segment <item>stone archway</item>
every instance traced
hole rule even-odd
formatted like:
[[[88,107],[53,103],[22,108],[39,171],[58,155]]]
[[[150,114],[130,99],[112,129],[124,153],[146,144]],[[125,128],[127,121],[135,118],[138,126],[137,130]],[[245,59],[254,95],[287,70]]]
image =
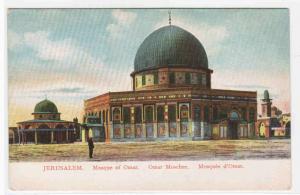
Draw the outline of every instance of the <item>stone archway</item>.
[[[67,133],[68,135],[68,139],[70,143],[71,141],[71,143],[75,141],[76,139],[76,135],[77,133],[75,128],[72,124],[70,125],[69,125],[68,129],[69,129]]]
[[[285,135],[286,137],[290,137],[291,123],[292,122],[288,121],[285,126]]]
[[[27,144],[28,143],[35,143],[35,131],[31,129],[34,128],[30,125],[25,125],[25,129],[22,133],[22,142]]]
[[[259,137],[265,138],[264,137],[266,136],[266,130],[265,125],[262,121],[259,126]]]
[[[43,144],[50,144],[51,142],[51,131],[50,127],[46,124],[44,124],[40,125],[37,129],[38,129],[37,134],[37,142]]]
[[[58,143],[62,143],[67,142],[66,135],[65,127],[61,124],[57,125],[56,125],[54,134],[54,138],[57,144]]]
[[[154,118],[154,110],[153,106],[149,105],[150,106],[145,106],[145,115],[146,131],[146,137],[149,138],[153,138],[154,134],[154,124],[153,126]]]
[[[14,131],[10,129],[9,132],[9,144],[14,144],[15,142],[15,135]]]
[[[189,106],[187,105],[181,105],[179,109],[180,115],[180,134],[183,138],[184,137],[188,136],[189,130],[189,121],[188,123],[189,115]]]
[[[229,116],[228,129],[228,138],[231,139],[236,139],[240,138],[238,136],[238,129],[240,121],[240,117],[238,112],[236,111],[231,111]]]

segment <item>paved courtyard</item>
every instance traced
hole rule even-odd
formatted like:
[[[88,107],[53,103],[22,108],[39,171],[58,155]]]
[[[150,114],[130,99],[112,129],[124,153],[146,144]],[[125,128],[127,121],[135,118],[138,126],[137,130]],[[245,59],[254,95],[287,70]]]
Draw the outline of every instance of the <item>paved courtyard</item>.
[[[225,140],[203,141],[192,141],[156,142],[122,143],[95,143],[94,154],[93,161],[128,161],[171,160],[227,160],[250,159],[271,159],[290,158],[290,140],[283,139],[281,140]],[[17,161],[91,161],[88,157],[88,144],[76,143],[74,144],[63,144],[41,145],[12,145],[8,148],[10,149],[9,154],[10,161],[16,162]]]

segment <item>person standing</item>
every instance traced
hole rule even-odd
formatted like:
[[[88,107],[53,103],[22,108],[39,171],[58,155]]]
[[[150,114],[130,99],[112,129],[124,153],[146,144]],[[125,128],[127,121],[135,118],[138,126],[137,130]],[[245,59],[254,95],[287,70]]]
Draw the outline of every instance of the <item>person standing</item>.
[[[88,140],[89,154],[89,158],[93,158],[93,152],[94,146],[92,137],[91,136]]]

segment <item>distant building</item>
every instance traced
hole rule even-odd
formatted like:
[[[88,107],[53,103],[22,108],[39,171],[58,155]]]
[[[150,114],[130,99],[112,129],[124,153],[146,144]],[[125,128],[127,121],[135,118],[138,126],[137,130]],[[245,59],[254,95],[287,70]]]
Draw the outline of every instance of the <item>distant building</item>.
[[[285,113],[287,114],[282,114],[279,119],[282,127],[284,127],[286,132],[285,131],[285,136],[288,137],[292,136],[291,135],[290,133],[291,127],[291,117],[290,113]]]
[[[264,99],[261,100],[262,115],[257,119],[257,124],[256,133],[257,137],[262,138],[280,138],[278,137],[286,138],[290,137],[290,114],[282,114],[282,113],[278,108],[274,106],[272,108],[272,99],[270,99],[268,90],[264,90]]]
[[[271,117],[280,117],[282,115],[282,111],[275,106],[272,106],[271,109]]]
[[[60,115],[56,106],[54,103],[46,99],[36,104],[36,105],[32,114],[34,118],[26,121],[18,122],[18,133],[20,136],[20,142],[24,144],[27,143],[43,144],[56,143],[68,143],[73,142],[78,138],[80,129],[79,128],[78,120],[75,117],[74,121],[69,121],[61,120]]]

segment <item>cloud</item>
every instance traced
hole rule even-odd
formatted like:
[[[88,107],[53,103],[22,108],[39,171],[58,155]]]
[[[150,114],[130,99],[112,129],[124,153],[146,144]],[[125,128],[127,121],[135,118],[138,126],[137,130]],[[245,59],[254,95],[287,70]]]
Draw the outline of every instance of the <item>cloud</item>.
[[[47,90],[38,91],[42,93],[56,93],[71,94],[76,93],[74,94],[79,94],[84,93],[84,94],[93,92],[95,91],[89,90],[84,89],[86,88],[80,87],[62,87],[64,88],[59,88]]]
[[[23,44],[23,37],[17,33],[13,31],[9,30],[7,34],[8,38],[7,36],[8,40],[7,41],[8,46],[7,44],[9,50],[13,50],[18,48],[19,47]]]
[[[43,60],[49,60],[62,61],[67,59],[71,57],[75,54],[77,49],[72,42],[71,39],[65,39],[61,41],[51,41],[49,38],[50,33],[49,32],[41,31],[36,31],[38,32],[33,32],[25,33],[24,38],[24,43],[35,51],[38,57]]]
[[[258,90],[256,89],[261,89],[266,90],[264,89],[268,89],[271,87],[264,85],[254,85],[238,84],[233,84],[229,85],[224,85],[225,87],[234,88],[240,88],[253,89]]]
[[[130,24],[135,21],[135,20],[137,16],[135,13],[131,12],[118,9],[117,10],[113,10],[112,13],[113,18],[117,21],[118,24],[125,25]]]
[[[191,23],[191,22],[181,18],[176,18],[176,16],[173,20],[172,25],[175,25],[180,27],[188,31],[194,35],[203,45],[206,51],[208,56],[210,57],[217,54],[221,51],[222,47],[222,43],[228,38],[230,34],[228,30],[225,26],[219,25],[211,25],[204,23]],[[162,21],[158,23],[157,23],[154,28],[156,29],[166,25],[166,21]]]
[[[36,52],[36,54],[41,60],[52,61],[62,62],[67,64],[71,64],[70,62],[78,64],[83,64],[87,65],[92,64],[96,66],[102,65],[102,61],[98,58],[95,58],[88,53],[85,49],[81,47],[73,40],[69,38],[62,40],[54,41],[50,39],[50,33],[45,31],[39,31],[35,32],[31,32],[25,33],[24,38],[24,43]]]
[[[213,73],[211,78],[212,84],[212,88],[217,89],[223,89],[244,90],[257,91],[258,99],[262,98],[264,90],[267,89],[269,90],[270,96],[273,100],[273,105],[274,105],[281,109],[285,112],[290,112],[290,77],[289,72],[280,72],[276,69],[268,70],[268,72],[257,70],[259,69],[245,69],[243,70],[238,70],[234,71],[230,70],[217,71]],[[278,65],[274,65],[275,67],[280,66]],[[260,105],[259,101],[257,105]]]
[[[126,11],[117,9],[112,11],[112,16],[114,20],[114,23],[109,24],[106,28],[106,29],[109,33],[111,38],[115,39],[116,38],[120,38],[122,34],[126,28],[136,20],[137,14],[129,11]]]

